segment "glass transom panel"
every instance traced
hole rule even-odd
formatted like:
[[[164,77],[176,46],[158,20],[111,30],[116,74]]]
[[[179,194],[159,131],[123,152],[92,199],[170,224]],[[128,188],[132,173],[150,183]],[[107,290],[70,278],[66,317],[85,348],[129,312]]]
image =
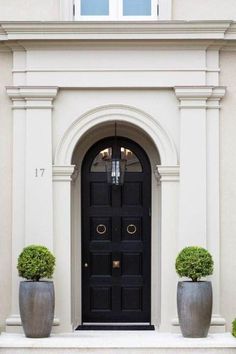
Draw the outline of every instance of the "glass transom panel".
[[[150,16],[151,14],[151,0],[123,0],[123,16]]]
[[[109,0],[81,0],[81,15],[84,16],[108,16],[109,14]]]
[[[142,167],[140,162],[137,156],[130,150],[124,147],[121,147],[121,159],[127,160],[126,161],[126,171],[129,172],[142,172]]]
[[[91,167],[91,172],[106,172],[106,160],[111,159],[112,155],[112,148],[110,147],[107,148],[102,150],[97,155],[93,161]]]
[[[142,166],[138,158],[134,152],[124,147],[120,147],[120,156],[122,160],[126,160],[126,167],[125,171],[128,172],[142,172]],[[106,172],[106,161],[111,159],[112,157],[112,149],[113,148],[109,147],[108,148],[101,150],[96,156],[92,163],[90,170],[92,172]]]

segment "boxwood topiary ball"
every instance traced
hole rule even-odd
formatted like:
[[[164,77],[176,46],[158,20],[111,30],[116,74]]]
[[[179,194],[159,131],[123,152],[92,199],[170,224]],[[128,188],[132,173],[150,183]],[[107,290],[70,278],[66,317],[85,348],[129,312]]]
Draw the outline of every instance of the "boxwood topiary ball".
[[[234,319],[232,323],[232,334],[235,338],[236,336],[236,319]]]
[[[193,247],[187,247],[182,250],[177,256],[175,265],[177,274],[181,277],[188,277],[194,281],[198,281],[202,277],[213,274],[213,267],[214,263],[211,255],[205,248],[199,247],[191,246]]]
[[[19,276],[29,280],[38,281],[42,278],[52,278],[54,270],[55,264],[55,258],[53,254],[45,247],[40,245],[32,245],[25,247],[18,258],[17,270],[18,269]]]

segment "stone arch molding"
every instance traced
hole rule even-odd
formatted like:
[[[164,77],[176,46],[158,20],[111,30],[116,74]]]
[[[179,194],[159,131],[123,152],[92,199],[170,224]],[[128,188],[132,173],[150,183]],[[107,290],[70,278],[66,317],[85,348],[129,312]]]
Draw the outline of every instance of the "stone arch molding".
[[[168,166],[175,166],[178,162],[177,152],[173,141],[171,137],[155,118],[139,109],[133,107],[122,105],[108,105],[106,106],[102,106],[87,112],[78,118],[67,130],[58,145],[56,151],[54,165],[59,166],[65,166],[70,165],[74,149],[83,135],[93,127],[102,123],[113,121],[127,122],[142,129],[153,141],[160,155],[161,165]]]

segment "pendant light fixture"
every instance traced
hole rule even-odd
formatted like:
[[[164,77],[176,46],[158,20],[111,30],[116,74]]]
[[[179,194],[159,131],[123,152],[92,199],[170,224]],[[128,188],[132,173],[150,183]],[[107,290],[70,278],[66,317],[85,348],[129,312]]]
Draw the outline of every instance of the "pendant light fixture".
[[[107,180],[108,184],[118,186],[123,184],[124,182],[124,178],[126,166],[126,159],[122,159],[121,156],[121,151],[118,151],[117,130],[117,124],[115,121],[115,125],[114,148],[112,152],[112,156],[111,158],[106,160],[106,164]]]

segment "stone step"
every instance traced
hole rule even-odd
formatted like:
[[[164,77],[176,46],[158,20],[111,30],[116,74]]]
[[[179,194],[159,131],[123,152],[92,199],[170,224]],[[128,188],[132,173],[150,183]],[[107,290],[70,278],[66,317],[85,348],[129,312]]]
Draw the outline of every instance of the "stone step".
[[[43,354],[51,354],[55,353],[60,354],[80,354],[161,354],[209,354],[236,354],[236,339],[230,333],[210,334],[207,338],[201,339],[187,339],[178,334],[164,333],[160,333],[156,331],[78,331],[76,332],[67,334],[53,335],[49,338],[37,339],[26,338],[20,334],[3,333],[0,337],[0,354],[32,354],[36,353]]]

